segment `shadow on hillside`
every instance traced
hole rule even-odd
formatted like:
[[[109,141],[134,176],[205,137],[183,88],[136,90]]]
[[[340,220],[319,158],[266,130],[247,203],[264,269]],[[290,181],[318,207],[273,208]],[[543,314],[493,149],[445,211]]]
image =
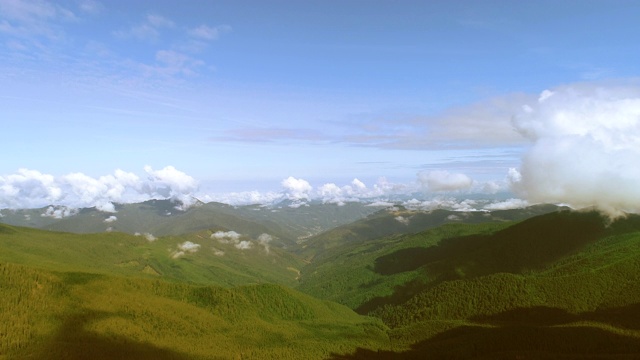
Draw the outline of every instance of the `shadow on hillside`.
[[[498,272],[520,273],[527,270],[540,268],[574,252],[599,238],[605,230],[605,220],[597,213],[558,212],[529,219],[500,231],[489,235],[474,235],[444,239],[436,246],[425,248],[420,247],[403,249],[379,258],[375,261],[374,271],[383,275],[391,275],[416,269],[426,265],[447,280],[462,277],[473,277]]]
[[[605,233],[605,221],[597,212],[583,213],[564,211],[548,214],[526,220],[513,226],[489,235],[473,235],[443,239],[438,245],[426,248],[420,247],[402,249],[376,259],[373,271],[386,276],[414,270],[423,267],[436,279],[429,282],[418,279],[396,287],[391,295],[372,299],[358,307],[356,311],[361,314],[366,314],[380,306],[401,304],[419,292],[433,287],[442,282],[459,279],[467,279],[501,272],[514,273],[521,273],[528,270],[539,269],[577,251],[586,245],[595,241]],[[624,229],[640,228],[634,225]]]
[[[499,326],[503,324],[514,324],[512,323],[540,326],[556,326],[580,321],[597,322],[610,325],[621,329],[636,330],[640,330],[640,303],[626,306],[614,308],[599,309],[591,312],[586,312],[578,314],[572,314],[562,309],[540,306],[529,308],[518,308],[506,311],[495,315],[478,317],[472,318],[471,321]]]
[[[575,315],[559,309],[542,307],[527,309],[515,309],[494,316],[474,319],[485,324],[476,326],[463,326],[443,332],[431,338],[412,345],[409,350],[397,352],[387,351],[375,351],[359,348],[354,353],[345,355],[334,354],[329,359],[338,360],[361,359],[636,359],[640,358],[640,338],[632,336],[628,329],[635,331],[640,329],[640,303],[625,307],[601,310]],[[619,329],[616,333],[594,326],[594,322],[615,326]]]
[[[53,337],[33,353],[25,354],[19,358],[40,359],[90,359],[94,360],[111,359],[150,359],[173,360],[183,360],[190,359],[186,355],[157,347],[151,344],[136,342],[125,337],[117,335],[105,336],[86,330],[86,326],[93,322],[113,315],[112,314],[86,310],[81,313],[74,314],[66,318]]]

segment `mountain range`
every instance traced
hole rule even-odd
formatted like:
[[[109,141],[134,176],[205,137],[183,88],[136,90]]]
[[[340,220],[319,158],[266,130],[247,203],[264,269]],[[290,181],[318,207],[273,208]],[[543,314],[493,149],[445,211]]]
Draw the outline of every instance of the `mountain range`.
[[[83,358],[224,359],[244,358],[341,359],[413,358],[418,359],[606,359],[635,358],[640,352],[640,286],[635,278],[640,265],[640,215],[612,220],[593,211],[576,211],[552,205],[497,211],[412,210],[400,206],[376,207],[358,203],[339,205],[315,203],[300,207],[231,206],[209,202],[182,211],[169,201],[156,200],[138,204],[116,205],[116,214],[90,209],[67,211],[61,208],[1,211],[0,238],[0,316],[6,320],[0,327],[0,359],[79,359]]]

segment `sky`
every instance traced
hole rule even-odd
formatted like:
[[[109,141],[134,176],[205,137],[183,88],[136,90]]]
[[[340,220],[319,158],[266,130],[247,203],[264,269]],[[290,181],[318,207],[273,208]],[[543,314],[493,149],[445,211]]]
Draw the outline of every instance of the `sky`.
[[[405,194],[425,198],[473,193],[493,194],[507,192],[528,203],[551,202],[598,207],[614,213],[640,209],[638,146],[640,142],[640,85],[638,81],[638,46],[640,2],[615,0],[599,1],[409,1],[284,1],[0,0],[0,118],[3,154],[0,164],[0,208],[36,207],[54,203],[112,208],[109,203],[157,197],[187,198],[192,193],[204,199],[237,203],[264,202],[285,198],[296,201],[316,197],[338,201]]]

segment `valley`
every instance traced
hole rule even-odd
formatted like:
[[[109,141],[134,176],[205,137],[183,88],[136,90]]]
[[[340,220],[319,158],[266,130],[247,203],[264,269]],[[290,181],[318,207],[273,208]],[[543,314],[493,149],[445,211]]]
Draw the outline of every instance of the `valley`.
[[[299,209],[290,208],[234,207],[211,202],[180,211],[169,200],[117,206],[114,214],[86,208],[59,219],[36,217],[47,210],[2,211],[0,230],[0,295],[4,300],[0,308],[0,359],[116,359],[381,359],[392,358],[423,359],[609,359],[634,358],[640,354],[640,288],[636,273],[640,266],[640,216],[630,215],[613,221],[593,211],[573,211],[563,207],[539,205],[521,209],[486,211],[414,210],[401,207],[368,207],[363,204],[315,204]]]

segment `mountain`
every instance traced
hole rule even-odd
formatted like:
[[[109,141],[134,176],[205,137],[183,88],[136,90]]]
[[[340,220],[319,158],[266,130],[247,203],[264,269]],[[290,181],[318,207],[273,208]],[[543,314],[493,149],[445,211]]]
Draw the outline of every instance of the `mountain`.
[[[262,229],[234,232],[240,227],[197,226],[211,216],[189,215],[189,211],[162,216],[192,218],[194,232],[166,236],[134,235],[115,231],[90,234],[63,233],[0,224],[0,317],[0,357],[4,359],[148,358],[171,359],[249,358],[372,359],[402,358],[415,359],[633,359],[640,353],[640,282],[636,281],[640,262],[640,214],[612,220],[592,211],[570,211],[560,207],[539,207],[490,213],[418,212],[398,207],[389,209],[315,237],[277,244],[278,239]],[[266,227],[272,233],[289,227],[239,214],[240,220]],[[138,210],[148,215],[154,209],[165,215],[171,204],[165,203]],[[213,203],[214,213],[236,212]],[[333,234],[327,245],[320,242],[325,234]],[[343,238],[338,229],[351,229]],[[121,207],[115,217],[128,212]]]
[[[161,237],[139,236],[116,232],[92,234],[80,234],[53,232],[36,229],[15,227],[0,224],[0,261],[22,264],[57,271],[89,271],[97,273],[195,283],[231,286],[269,282],[296,286],[300,268],[305,264],[301,259],[276,247],[270,247],[268,243],[261,243],[247,236],[243,236],[233,241],[224,239],[220,240],[211,237],[212,232],[208,230],[185,235]]]
[[[198,203],[192,207],[183,210],[179,203],[169,200],[150,200],[142,203],[124,204],[116,204],[114,213],[100,211],[95,208],[74,209],[52,206],[39,209],[0,210],[0,222],[11,225],[32,227],[55,231],[79,233],[98,233],[108,231],[116,231],[128,233],[149,233],[155,236],[177,235],[186,234],[206,229],[233,231],[253,237],[266,233],[275,238],[274,245],[283,246],[290,246],[308,237],[335,227],[358,220],[380,209],[355,202],[342,205],[313,202],[294,208],[285,202],[272,206],[253,205],[243,206],[235,206],[219,203]]]
[[[540,359],[607,358],[633,358],[640,350],[640,285],[635,279],[640,263],[640,216],[632,215],[611,223],[597,213],[560,211],[517,222],[473,225],[451,224],[413,235],[394,236],[344,248],[344,252],[330,262],[304,268],[300,289],[315,296],[344,303],[362,313],[380,318],[391,328],[389,335],[396,349],[389,352],[373,352],[361,349],[348,356],[334,357],[340,359],[363,358],[423,358],[428,355],[438,358],[457,359],[479,358],[483,359],[532,358]]]
[[[523,219],[559,210],[557,206],[548,204],[531,206],[523,209],[500,210],[488,212],[474,211],[463,212],[439,209],[430,211],[420,210],[410,210],[401,206],[397,206],[381,210],[365,218],[332,229],[312,237],[300,244],[298,252],[308,258],[312,258],[316,256],[325,256],[330,257],[335,256],[331,249],[339,249],[343,246],[355,245],[379,238],[396,234],[415,233],[450,223],[462,223],[466,224],[477,223],[500,222]]]
[[[222,359],[249,358],[272,359],[324,359],[332,353],[344,354],[363,347],[375,351],[388,342],[384,326],[378,320],[360,316],[344,306],[319,300],[282,286],[268,284],[223,288],[82,272],[61,272],[1,263],[0,271],[2,281],[0,311],[2,335],[0,339],[0,356],[4,359]]]

